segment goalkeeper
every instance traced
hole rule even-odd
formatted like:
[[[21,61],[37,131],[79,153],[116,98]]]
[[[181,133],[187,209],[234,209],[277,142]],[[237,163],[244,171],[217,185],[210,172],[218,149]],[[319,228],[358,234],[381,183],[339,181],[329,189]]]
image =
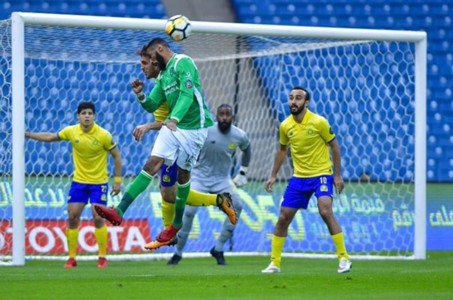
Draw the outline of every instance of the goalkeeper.
[[[307,208],[310,198],[314,193],[317,198],[318,210],[330,233],[336,249],[339,262],[338,273],[349,272],[352,266],[345,247],[344,238],[341,228],[333,213],[332,206],[334,185],[338,193],[342,192],[344,184],[341,174],[341,159],[340,148],[335,135],[326,119],[308,110],[310,94],[304,87],[294,87],[291,91],[289,97],[289,105],[291,116],[287,117],[280,125],[280,147],[277,151],[271,175],[265,184],[266,191],[271,192],[279,170],[286,158],[288,146],[291,146],[291,155],[294,167],[294,176],[290,179],[281,203],[279,218],[275,226],[271,247],[271,264],[261,272],[265,273],[280,273],[281,255],[286,238],[289,226],[298,210]],[[332,161],[329,154],[329,145],[332,151]]]
[[[227,104],[222,104],[217,109],[216,118],[218,123],[208,129],[208,136],[201,151],[199,160],[195,166],[192,173],[192,187],[197,190],[205,192],[222,193],[226,192],[232,195],[234,205],[238,218],[242,210],[242,206],[240,197],[235,191],[235,186],[241,186],[247,183],[246,174],[251,157],[251,146],[247,134],[241,129],[232,125],[233,119],[232,107]],[[177,236],[177,240],[176,251],[168,263],[168,265],[177,265],[182,258],[182,252],[188,238],[192,225],[194,217],[199,207],[186,206],[183,221],[183,226]],[[223,224],[222,230],[216,244],[210,251],[211,255],[216,259],[218,265],[225,265],[225,261],[223,249],[226,241],[230,239],[235,228],[235,224],[226,219]],[[241,166],[238,174],[231,183],[230,171],[233,165],[233,160],[237,147],[242,151]]]

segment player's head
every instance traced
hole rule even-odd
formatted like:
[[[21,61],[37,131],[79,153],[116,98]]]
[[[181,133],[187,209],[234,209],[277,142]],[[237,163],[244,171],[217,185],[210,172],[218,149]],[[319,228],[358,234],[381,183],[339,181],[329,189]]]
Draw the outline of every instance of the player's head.
[[[310,99],[310,94],[308,90],[302,87],[298,86],[295,86],[291,91],[289,97],[289,107],[292,115],[298,115],[302,112],[308,107]]]
[[[94,124],[95,114],[95,106],[93,102],[80,102],[77,108],[77,116],[80,124],[85,127],[89,127]]]
[[[218,127],[221,132],[225,133],[229,131],[231,127],[233,120],[233,110],[231,106],[227,104],[220,104],[222,105],[218,106],[216,115],[216,119],[218,123]]]
[[[161,70],[165,70],[167,62],[169,61],[173,54],[173,53],[170,48],[169,45],[164,39],[160,38],[154,38],[147,44],[146,51],[150,58],[152,62],[157,62]]]
[[[145,75],[147,79],[153,78],[157,78],[158,75],[160,71],[160,69],[159,65],[157,61],[152,61],[150,56],[147,52],[147,45],[144,45],[141,50],[136,53],[140,56],[140,58],[141,68]]]

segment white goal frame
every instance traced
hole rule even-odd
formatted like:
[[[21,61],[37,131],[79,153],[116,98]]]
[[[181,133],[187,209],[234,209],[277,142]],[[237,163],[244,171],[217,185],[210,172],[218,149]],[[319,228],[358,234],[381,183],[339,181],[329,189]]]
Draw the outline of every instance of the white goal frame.
[[[218,33],[240,35],[274,35],[292,37],[338,39],[411,42],[415,44],[415,195],[415,226],[414,259],[426,259],[426,164],[427,92],[427,32],[415,31],[380,30],[291,26],[204,22],[192,21],[192,33]],[[110,17],[87,16],[16,12],[12,14],[12,144],[12,180],[13,240],[12,265],[25,265],[25,162],[24,145],[25,117],[24,48],[24,29],[26,25],[55,25],[67,27],[84,27],[106,29],[154,30],[163,31],[165,20],[142,19]]]

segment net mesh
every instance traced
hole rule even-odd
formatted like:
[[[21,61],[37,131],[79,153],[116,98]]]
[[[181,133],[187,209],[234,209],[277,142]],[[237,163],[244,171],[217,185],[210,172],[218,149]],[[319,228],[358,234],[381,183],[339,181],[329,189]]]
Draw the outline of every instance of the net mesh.
[[[264,36],[245,36],[193,33],[191,37],[181,43],[170,42],[172,50],[192,56],[200,70],[204,91],[212,111],[223,102],[234,107],[236,125],[247,132],[251,141],[253,157],[248,172],[249,184],[239,190],[245,208],[229,246],[232,252],[270,252],[270,239],[278,214],[280,198],[292,173],[290,157],[281,169],[273,194],[266,194],[262,183],[269,177],[278,143],[278,125],[289,113],[286,97],[293,86],[304,86],[312,93],[311,110],[326,117],[332,125],[341,146],[343,171],[346,187],[344,193],[334,199],[334,210],[345,234],[347,248],[353,254],[412,255],[414,244],[414,47],[411,43],[311,39]],[[37,26],[27,26],[25,30],[25,129],[34,132],[57,132],[67,125],[76,123],[76,107],[80,101],[94,101],[97,107],[96,121],[113,134],[121,151],[126,185],[141,169],[152,147],[156,133],[150,133],[140,144],[133,140],[132,131],[136,125],[152,121],[152,116],[141,109],[128,84],[138,77],[145,82],[136,52],[153,37],[165,37],[162,32]],[[27,255],[63,255],[67,251],[65,240],[66,200],[73,169],[70,143],[47,143],[25,140]],[[11,174],[12,170],[11,75],[11,44],[10,21],[2,21],[0,30],[1,46],[1,87],[0,216],[1,222],[0,255],[11,255]],[[141,253],[141,245],[161,231],[160,195],[156,180],[130,207],[125,217],[132,222],[122,228],[110,227],[110,253]],[[284,251],[297,253],[318,252],[334,253],[334,247],[327,229],[317,211],[316,200],[312,198],[308,210],[297,214],[290,228]],[[191,252],[209,251],[219,233],[224,217],[216,208],[199,209],[186,251]],[[87,208],[82,215],[84,232],[79,238],[79,253],[89,253],[97,250],[92,235],[91,213]],[[117,204],[120,198],[109,198],[109,204]],[[150,92],[153,82],[146,82],[146,90]],[[158,252],[169,252],[172,248],[164,248]],[[112,175],[113,164],[110,160],[109,169]]]

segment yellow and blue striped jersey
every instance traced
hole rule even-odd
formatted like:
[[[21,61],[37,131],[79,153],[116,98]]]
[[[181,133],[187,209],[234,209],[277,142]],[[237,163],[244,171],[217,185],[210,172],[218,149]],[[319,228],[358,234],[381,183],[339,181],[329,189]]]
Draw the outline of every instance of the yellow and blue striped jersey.
[[[73,150],[73,156],[74,172],[73,181],[81,183],[92,184],[100,184],[108,182],[108,172],[107,168],[108,158],[108,152],[117,146],[116,145],[110,132],[101,127],[95,123],[93,127],[90,131],[85,133],[81,128],[80,124],[65,127],[58,133],[58,137],[62,140],[66,140],[71,142]]]
[[[305,115],[301,123],[296,122],[292,115],[286,118],[280,126],[280,144],[290,146],[290,149],[294,167],[294,176],[303,178],[312,177],[323,175],[329,175],[333,174],[332,163],[330,156],[328,144],[336,137],[328,122],[325,118],[312,112],[307,110]]]

